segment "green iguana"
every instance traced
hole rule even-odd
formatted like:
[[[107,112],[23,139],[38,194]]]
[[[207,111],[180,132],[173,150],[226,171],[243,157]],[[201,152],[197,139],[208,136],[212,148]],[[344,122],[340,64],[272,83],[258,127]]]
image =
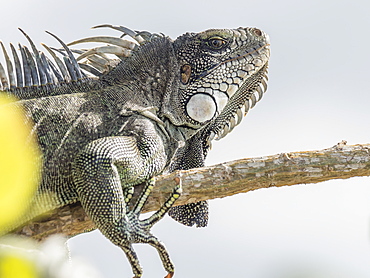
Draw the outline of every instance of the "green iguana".
[[[212,140],[222,138],[241,122],[242,118],[261,98],[267,87],[267,71],[270,52],[269,38],[264,32],[256,28],[214,29],[198,33],[187,33],[173,40],[163,35],[134,31],[122,26],[102,25],[124,33],[121,37],[100,36],[82,39],[66,45],[62,40],[50,33],[63,46],[60,50],[44,45],[50,57],[37,49],[31,39],[21,30],[29,41],[31,49],[20,44],[18,53],[12,44],[13,63],[2,44],[7,70],[0,64],[0,89],[21,99],[15,104],[22,106],[33,125],[32,132],[36,134],[42,153],[42,181],[30,207],[32,217],[67,204],[79,202],[100,231],[113,243],[119,246],[125,253],[132,267],[135,278],[142,277],[142,270],[132,243],[146,243],[156,248],[169,278],[174,275],[174,267],[163,244],[149,230],[168,210],[171,217],[188,226],[207,226],[208,210],[206,201],[171,208],[181,193],[181,186],[175,186],[173,193],[158,211],[145,220],[139,220],[139,215],[153,186],[153,177],[163,173],[203,166]],[[71,45],[87,42],[104,43],[104,45],[85,49],[71,49]],[[130,204],[135,186],[142,183],[146,184],[134,204]],[[122,39],[123,35],[130,36],[131,40]]]

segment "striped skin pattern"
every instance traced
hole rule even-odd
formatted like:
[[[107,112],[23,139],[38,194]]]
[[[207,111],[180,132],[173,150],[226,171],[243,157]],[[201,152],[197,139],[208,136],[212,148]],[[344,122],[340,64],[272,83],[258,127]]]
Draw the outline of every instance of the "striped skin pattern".
[[[110,28],[120,32],[118,37],[106,36],[89,37],[66,44],[58,37],[49,32],[60,44],[62,48],[54,48],[44,45],[45,53],[38,50],[33,42],[23,30],[30,46],[18,45],[18,50],[10,44],[10,51],[1,43],[6,67],[0,64],[0,89],[21,99],[15,104],[23,107],[37,137],[42,153],[42,180],[37,193],[30,205],[30,218],[71,203],[79,202],[100,231],[112,242],[124,251],[131,265],[135,278],[142,277],[142,269],[132,243],[146,243],[156,248],[169,278],[174,275],[174,267],[164,245],[150,232],[150,228],[168,212],[176,220],[188,226],[205,227],[208,220],[208,206],[206,201],[172,208],[181,191],[181,184],[174,187],[173,192],[159,210],[147,219],[139,220],[139,215],[154,185],[154,176],[164,173],[203,166],[212,141],[220,139],[232,131],[245,115],[262,97],[267,88],[267,72],[270,49],[269,37],[262,31],[255,28],[213,29],[198,33],[187,33],[173,40],[161,34],[134,31],[125,27],[106,24],[94,28]],[[145,184],[138,197],[132,204],[133,192],[138,184]],[[91,48],[74,48],[81,43],[95,43]]]

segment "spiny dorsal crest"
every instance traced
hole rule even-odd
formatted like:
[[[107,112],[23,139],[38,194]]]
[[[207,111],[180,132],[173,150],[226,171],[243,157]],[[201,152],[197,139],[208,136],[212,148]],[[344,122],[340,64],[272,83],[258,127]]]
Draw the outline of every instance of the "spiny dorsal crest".
[[[50,55],[51,59],[41,51],[37,49],[30,37],[21,29],[20,30],[29,42],[31,49],[26,46],[18,44],[20,56],[14,46],[10,44],[13,60],[12,62],[5,47],[1,41],[0,44],[4,55],[7,71],[0,62],[0,90],[16,93],[26,98],[33,97],[30,93],[33,89],[37,90],[37,97],[49,96],[50,90],[47,88],[53,88],[65,84],[78,84],[90,81],[97,78],[107,73],[117,66],[120,62],[131,55],[133,51],[137,50],[138,46],[150,41],[154,38],[163,35],[153,34],[146,31],[140,32],[132,30],[122,26],[117,26],[105,24],[93,27],[94,28],[100,28],[105,27],[114,29],[123,33],[120,37],[102,36],[91,37],[78,40],[66,44],[54,34],[46,32],[52,36],[61,44],[62,48],[58,49],[42,44],[43,46]],[[107,45],[92,48],[74,49],[69,47],[80,43],[103,43]],[[122,39],[125,36],[129,36],[131,40]]]

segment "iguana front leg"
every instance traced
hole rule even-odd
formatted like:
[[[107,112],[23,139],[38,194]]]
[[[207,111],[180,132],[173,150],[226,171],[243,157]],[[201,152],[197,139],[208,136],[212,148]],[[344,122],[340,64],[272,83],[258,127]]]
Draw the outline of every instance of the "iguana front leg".
[[[132,243],[146,243],[156,248],[168,273],[166,277],[171,278],[174,272],[173,265],[163,244],[149,232],[152,225],[162,217],[171,206],[180,193],[178,188],[159,211],[145,220],[140,220],[139,215],[153,184],[149,182],[132,210],[128,212],[125,200],[124,188],[146,181],[163,170],[166,164],[167,158],[162,139],[153,126],[146,126],[145,130],[141,129],[140,134],[125,136],[107,137],[95,140],[89,144],[80,152],[75,161],[73,171],[74,183],[83,208],[99,229],[109,240],[120,247],[125,253],[130,262],[136,278],[141,277],[142,271],[136,254],[132,247]],[[126,196],[126,201],[130,199]]]

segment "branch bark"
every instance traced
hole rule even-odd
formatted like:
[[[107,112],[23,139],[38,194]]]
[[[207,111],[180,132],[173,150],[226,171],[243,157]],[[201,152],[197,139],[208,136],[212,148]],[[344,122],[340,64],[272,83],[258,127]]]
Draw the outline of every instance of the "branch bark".
[[[354,145],[346,145],[345,140],[331,148],[317,151],[295,152],[255,158],[242,159],[211,166],[183,171],[179,171],[156,177],[156,184],[143,212],[147,212],[157,210],[170,194],[176,184],[181,183],[183,188],[183,194],[175,204],[178,205],[229,196],[262,188],[286,186],[298,184],[317,183],[333,179],[345,179],[357,176],[370,176],[370,144]],[[86,215],[80,204],[78,203],[61,208],[39,220],[35,220],[16,232],[25,235],[41,240],[52,234],[59,233],[71,236],[95,229],[94,225]]]

